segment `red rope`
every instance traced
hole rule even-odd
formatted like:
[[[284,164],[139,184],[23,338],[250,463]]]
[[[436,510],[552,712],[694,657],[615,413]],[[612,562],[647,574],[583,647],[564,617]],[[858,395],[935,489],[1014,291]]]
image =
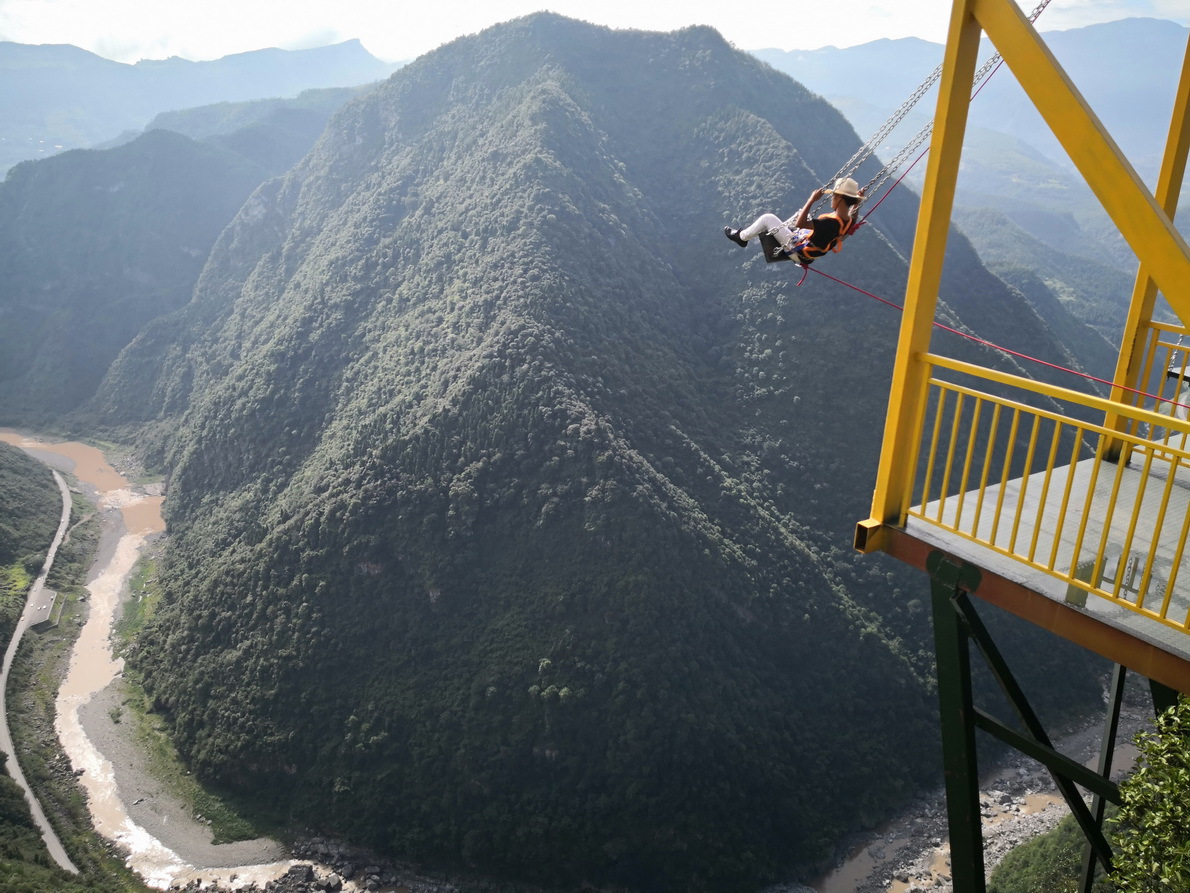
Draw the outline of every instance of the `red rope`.
[[[1148,398],[1190,410],[1190,406],[1172,401],[1166,401],[1160,395],[1156,395],[1046,361],[994,343],[933,320],[933,326],[978,344],[1017,358],[1105,385]],[[866,223],[867,219],[905,178],[929,151],[929,144],[883,194],[867,213],[856,222],[852,234]],[[811,269],[820,275],[877,301],[903,312],[902,306],[828,274],[816,268],[803,264],[803,274],[799,286],[805,281],[806,271]],[[1004,63],[1002,57],[995,67],[972,94],[971,101],[976,98]]]
[[[933,326],[978,344],[1033,363],[1095,382],[1158,401],[1167,403],[1190,410],[1190,406],[1165,399],[1161,396],[1107,380],[1035,357],[994,343],[933,320]],[[814,267],[810,267],[817,274],[886,305],[903,312],[903,307],[895,303],[822,271]]]
[[[933,326],[978,344],[1017,358],[1105,385],[1148,398],[1190,410],[1190,406],[1172,401],[1166,401],[1160,395],[1156,395],[1046,361],[994,343],[935,321]],[[855,225],[852,234],[860,228],[894,189],[898,187],[913,169],[929,151],[930,145],[924,149]],[[798,286],[804,282],[807,270],[811,269],[820,275],[877,301],[903,312],[902,306],[828,274],[816,268],[803,264],[803,274]],[[1004,63],[1002,58],[989,75],[983,81],[971,96],[971,101],[976,98]]]
[[[1189,409],[1186,405],[1170,401],[1165,401],[1159,396],[1084,373],[1016,351],[934,321],[933,326],[971,341],[1001,352],[1036,364],[1067,373],[1114,388],[1118,387],[1122,390],[1159,401],[1172,403],[1173,405]],[[868,218],[888,196],[908,175],[929,151],[930,145],[921,152],[856,225],[856,229],[867,222]],[[814,268],[815,273],[903,312],[902,306]],[[1001,59],[972,95],[971,100],[976,98],[1005,62]]]
[[[975,336],[934,321],[932,326],[950,332],[968,340],[1012,356],[1040,365],[1064,372],[1114,388],[1118,387],[1122,390],[1157,401],[1164,402],[1190,410],[1190,406],[1172,401],[1166,401],[1160,395],[1156,395],[1097,377],[1059,365],[998,345]],[[867,222],[868,218],[888,196],[901,183],[928,152],[931,147],[927,146],[888,189],[856,225],[856,229]],[[814,271],[824,277],[898,310],[904,311],[900,305],[832,276],[814,267]],[[993,71],[980,85],[971,97],[973,101],[1005,62],[1002,58]]]

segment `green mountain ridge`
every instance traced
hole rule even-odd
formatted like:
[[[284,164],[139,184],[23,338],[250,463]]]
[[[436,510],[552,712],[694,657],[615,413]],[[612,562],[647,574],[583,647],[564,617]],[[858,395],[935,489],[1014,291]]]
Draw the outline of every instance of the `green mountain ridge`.
[[[333,45],[293,51],[270,48],[235,54],[211,61],[195,62],[175,57],[163,60],[143,60],[131,65],[112,61],[70,45],[27,45],[0,40],[0,113],[4,139],[0,141],[0,175],[24,160],[47,158],[66,150],[101,146],[127,132],[140,132],[157,114],[217,102],[295,96],[309,89],[348,87],[378,82],[398,67],[372,57],[356,39]]]
[[[0,301],[0,423],[45,424],[74,411],[93,397],[120,351],[152,321],[188,303],[214,241],[253,190],[264,181],[289,169],[316,142],[331,114],[359,90],[310,90],[294,99],[222,104],[158,116],[145,134],[108,150],[75,150],[43,161],[20,164],[0,186],[0,268],[6,280]]]
[[[1000,212],[985,207],[959,210],[955,216],[956,222],[979,248],[981,257],[988,266],[1004,279],[1020,287],[1022,277],[1044,281],[1054,298],[1066,305],[1078,305],[1078,317],[1088,323],[1101,338],[1117,338],[1124,329],[1127,308],[1133,285],[1134,271],[1122,269],[1107,257],[1098,262],[1071,255],[1041,243]],[[1111,377],[1116,351],[1104,341],[1098,352],[1102,359],[1100,373]],[[1049,320],[1058,320],[1063,315],[1048,307],[1044,314]],[[1063,343],[1077,343],[1079,337],[1068,331],[1063,339]],[[1093,347],[1087,343],[1079,353],[1083,356],[1096,355]]]
[[[703,27],[666,34],[616,32],[541,13],[445,45],[341,109],[310,154],[289,173],[258,188],[216,242],[189,304],[152,322],[122,353],[88,411],[132,426],[169,475],[169,541],[159,569],[166,600],[130,659],[198,772],[286,815],[406,857],[568,886],[587,881],[644,890],[745,890],[823,862],[844,830],[876,821],[932,775],[935,743],[925,615],[900,586],[926,583],[847,553],[851,526],[866,512],[897,323],[894,311],[811,275],[806,285],[722,239],[721,225],[796,206],[859,142],[831,107]],[[956,234],[943,290],[947,320],[1046,359],[1075,362],[1020,294],[993,278]],[[830,265],[831,273],[881,295],[901,292],[915,201],[896,195]],[[1098,696],[1086,660],[1021,635],[1028,685],[1074,678],[1062,698]],[[960,342],[957,353],[985,357],[986,348]]]

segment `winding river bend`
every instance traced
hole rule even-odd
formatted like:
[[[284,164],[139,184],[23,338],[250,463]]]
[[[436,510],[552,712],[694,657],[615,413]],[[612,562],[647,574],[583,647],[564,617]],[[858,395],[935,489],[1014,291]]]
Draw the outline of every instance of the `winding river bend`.
[[[127,864],[152,887],[163,889],[197,880],[237,889],[250,884],[261,885],[285,873],[293,863],[275,841],[260,840],[215,846],[208,828],[193,816],[177,798],[155,785],[146,773],[147,758],[115,724],[108,710],[120,704],[118,687],[124,661],[112,654],[110,634],[131,573],[150,540],[165,531],[161,511],[163,497],[133,486],[109,464],[101,450],[79,443],[44,443],[9,430],[0,430],[0,440],[16,446],[55,469],[72,473],[96,500],[105,520],[99,552],[88,578],[89,614],[72,651],[68,672],[56,699],[55,731],[86,792],[95,829],[127,852]]]
[[[165,531],[161,511],[163,497],[130,485],[96,448],[77,443],[46,443],[0,428],[0,440],[17,446],[57,471],[71,472],[103,512],[104,527],[99,553],[89,575],[90,611],[71,656],[69,671],[57,697],[55,727],[64,750],[85,787],[95,828],[127,852],[127,864],[151,886],[161,890],[195,881],[235,889],[276,879],[294,864],[275,841],[261,840],[222,845],[211,844],[209,829],[188,812],[187,806],[152,780],[146,757],[110,715],[122,704],[119,679],[124,663],[112,653],[109,636],[131,573],[151,539]],[[853,893],[858,889],[907,890],[909,883],[889,878],[894,863],[905,859],[905,849],[917,854],[941,891],[951,888],[940,879],[946,869],[944,848],[923,847],[909,828],[920,818],[910,813],[875,834],[830,874],[817,880],[811,889],[823,893]],[[1022,814],[1042,813],[1057,804],[1056,794],[1040,786],[1021,803]],[[1123,771],[1134,760],[1136,751],[1121,743],[1115,764]],[[945,836],[943,820],[926,837]],[[66,501],[70,496],[60,475],[55,475]],[[64,520],[54,544],[59,543],[66,529]],[[63,850],[59,864],[70,861]],[[349,881],[343,890],[359,889]],[[68,502],[62,517],[69,518]]]

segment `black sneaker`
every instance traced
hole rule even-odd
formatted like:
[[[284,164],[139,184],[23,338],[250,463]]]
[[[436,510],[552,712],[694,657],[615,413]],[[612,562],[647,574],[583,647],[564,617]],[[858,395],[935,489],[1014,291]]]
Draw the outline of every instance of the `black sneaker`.
[[[736,244],[742,247],[746,247],[748,242],[740,237],[740,231],[732,228],[729,226],[725,226],[723,230],[726,237]]]

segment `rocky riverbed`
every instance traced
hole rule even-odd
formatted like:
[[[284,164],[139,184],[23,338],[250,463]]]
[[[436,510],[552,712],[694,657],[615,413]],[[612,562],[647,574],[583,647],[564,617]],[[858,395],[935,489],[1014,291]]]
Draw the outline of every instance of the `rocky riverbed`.
[[[846,848],[849,853],[832,874],[810,886],[800,883],[777,884],[764,893],[952,893],[944,793],[940,789],[917,796],[903,815],[878,830],[853,837]],[[367,852],[326,838],[310,837],[295,843],[292,855],[297,861],[286,875],[261,886],[251,885],[239,889],[283,893],[314,893],[318,891],[363,890],[400,893],[541,893],[546,891],[480,878],[450,875],[434,877],[408,864],[378,859]],[[1015,753],[1002,759],[985,774],[981,789],[986,868],[989,874],[1012,848],[1055,827],[1068,812],[1048,773],[1032,760]],[[1122,715],[1112,777],[1121,778],[1132,765],[1136,752],[1130,743],[1138,730],[1152,727],[1152,710],[1145,691],[1133,683]],[[1087,762],[1097,759],[1102,728],[1096,721],[1062,734],[1057,747],[1068,756]],[[198,890],[197,883],[171,889]]]
[[[122,694],[118,680],[97,692],[79,712],[80,722],[109,760],[126,810],[139,829],[147,828],[177,856],[203,868],[192,874],[170,874],[171,880],[153,885],[175,890],[266,891],[273,893],[312,893],[316,891],[378,891],[392,893],[547,893],[534,888],[476,877],[431,875],[411,865],[378,858],[364,851],[320,837],[301,839],[288,851],[274,841],[260,840],[215,846],[209,828],[191,814],[189,808],[154,780],[145,756],[131,735],[131,724],[117,722]],[[945,802],[941,789],[916,797],[901,816],[877,830],[856,835],[839,848],[844,855],[834,871],[809,886],[791,883],[771,887],[766,893],[943,893],[953,890],[949,872]],[[1032,761],[1014,754],[995,765],[981,781],[986,868],[990,872],[1014,846],[1054,827],[1068,812],[1048,774]],[[1138,730],[1151,725],[1152,709],[1146,690],[1133,678],[1121,723],[1115,766],[1117,779],[1131,766],[1135,753],[1128,743]],[[143,487],[139,495],[105,507],[113,519],[101,541],[97,569],[108,565],[122,536],[140,521],[128,512],[134,502],[161,496]],[[1084,762],[1096,759],[1101,733],[1099,722],[1059,735],[1059,750]],[[128,486],[116,472],[103,464],[115,483],[95,485],[100,492]],[[54,771],[79,775],[64,756],[54,766]],[[73,455],[75,460],[102,459],[94,449],[94,454]],[[123,520],[115,520],[118,506]],[[81,445],[54,445],[56,449]]]
[[[950,872],[947,822],[944,792],[941,788],[918,796],[901,816],[875,831],[854,835],[839,851],[846,853],[833,871],[810,886],[780,884],[764,893],[951,893],[953,889]],[[986,871],[989,875],[1011,849],[1055,827],[1069,812],[1049,773],[1033,760],[1012,751],[987,771],[981,781],[981,803]],[[1137,676],[1129,680],[1113,761],[1113,778],[1118,781],[1132,768],[1137,751],[1131,742],[1138,731],[1152,728],[1153,712],[1146,685]],[[1102,719],[1055,736],[1059,752],[1090,765],[1097,761],[1102,733]],[[981,748],[989,739],[981,738]]]
[[[264,883],[237,887],[240,893],[259,891],[266,893],[336,893],[343,891],[376,891],[380,893],[558,893],[534,887],[481,877],[437,872],[435,876],[407,863],[379,858],[367,851],[327,837],[311,836],[295,841],[292,851],[295,861],[283,876]],[[227,887],[194,881],[169,887],[174,891],[202,891],[209,893],[224,891]]]

